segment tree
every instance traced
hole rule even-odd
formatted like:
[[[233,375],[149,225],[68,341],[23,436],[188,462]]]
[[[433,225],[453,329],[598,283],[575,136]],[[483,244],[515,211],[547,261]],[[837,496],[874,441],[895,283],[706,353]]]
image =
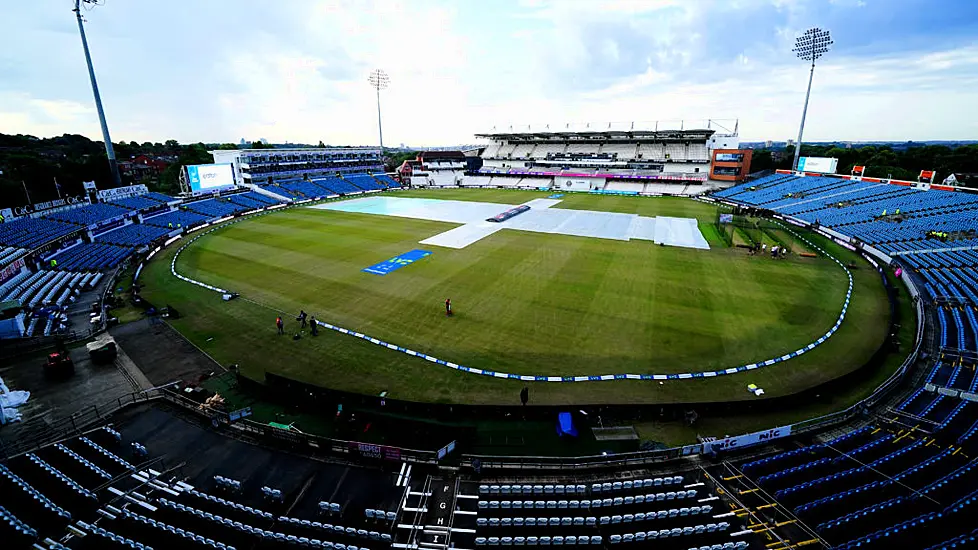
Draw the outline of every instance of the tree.
[[[320,140],[317,146],[319,148],[326,148],[326,146],[322,140]]]
[[[236,150],[238,149],[238,145],[233,143],[222,143],[224,144],[219,144],[216,149],[219,150]]]
[[[273,149],[274,147],[273,145],[264,143],[260,141],[252,141],[250,147],[252,149]]]

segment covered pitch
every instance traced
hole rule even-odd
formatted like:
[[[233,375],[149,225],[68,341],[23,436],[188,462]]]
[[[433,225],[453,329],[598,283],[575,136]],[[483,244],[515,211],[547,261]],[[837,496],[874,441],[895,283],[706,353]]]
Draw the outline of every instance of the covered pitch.
[[[651,241],[657,244],[709,250],[709,245],[700,232],[695,219],[664,217],[644,217],[633,214],[553,208],[562,201],[554,199],[535,199],[525,203],[531,210],[499,223],[485,221],[517,205],[449,200],[375,196],[366,198],[317,205],[309,208],[412,218],[462,224],[458,227],[420,241],[421,244],[458,249],[463,248],[503,229],[588,237],[625,241],[633,239]]]

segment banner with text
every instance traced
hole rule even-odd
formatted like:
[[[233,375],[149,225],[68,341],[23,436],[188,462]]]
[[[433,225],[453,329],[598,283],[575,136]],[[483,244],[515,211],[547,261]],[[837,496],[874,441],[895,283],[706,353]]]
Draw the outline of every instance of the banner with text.
[[[734,437],[729,437],[709,442],[704,443],[704,452],[733,450],[767,442],[773,440],[789,436],[791,433],[791,425],[788,426],[775,428]]]
[[[98,191],[97,195],[100,201],[105,202],[127,197],[135,196],[148,193],[149,191],[146,185],[140,184]]]

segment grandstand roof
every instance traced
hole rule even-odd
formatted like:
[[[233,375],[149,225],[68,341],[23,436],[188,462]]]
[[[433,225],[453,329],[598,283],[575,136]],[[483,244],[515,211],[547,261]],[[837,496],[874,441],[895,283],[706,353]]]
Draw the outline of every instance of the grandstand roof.
[[[564,139],[568,140],[577,139],[648,139],[661,140],[684,139],[707,139],[717,131],[710,129],[690,129],[688,130],[667,130],[659,131],[639,130],[621,131],[615,130],[578,132],[574,131],[534,132],[495,132],[474,134],[478,137],[499,140],[526,140],[537,139],[541,140]]]

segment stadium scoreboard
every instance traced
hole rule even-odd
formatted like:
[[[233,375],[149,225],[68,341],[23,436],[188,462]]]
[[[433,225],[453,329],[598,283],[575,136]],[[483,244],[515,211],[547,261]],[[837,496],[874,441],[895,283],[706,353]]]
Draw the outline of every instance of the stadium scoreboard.
[[[810,172],[830,174],[836,173],[838,162],[838,158],[818,157],[801,157],[798,162],[797,172]]]
[[[229,163],[223,164],[190,165],[186,166],[188,186],[193,194],[199,194],[216,192],[224,189],[228,189],[235,186],[233,171],[233,165]]]

